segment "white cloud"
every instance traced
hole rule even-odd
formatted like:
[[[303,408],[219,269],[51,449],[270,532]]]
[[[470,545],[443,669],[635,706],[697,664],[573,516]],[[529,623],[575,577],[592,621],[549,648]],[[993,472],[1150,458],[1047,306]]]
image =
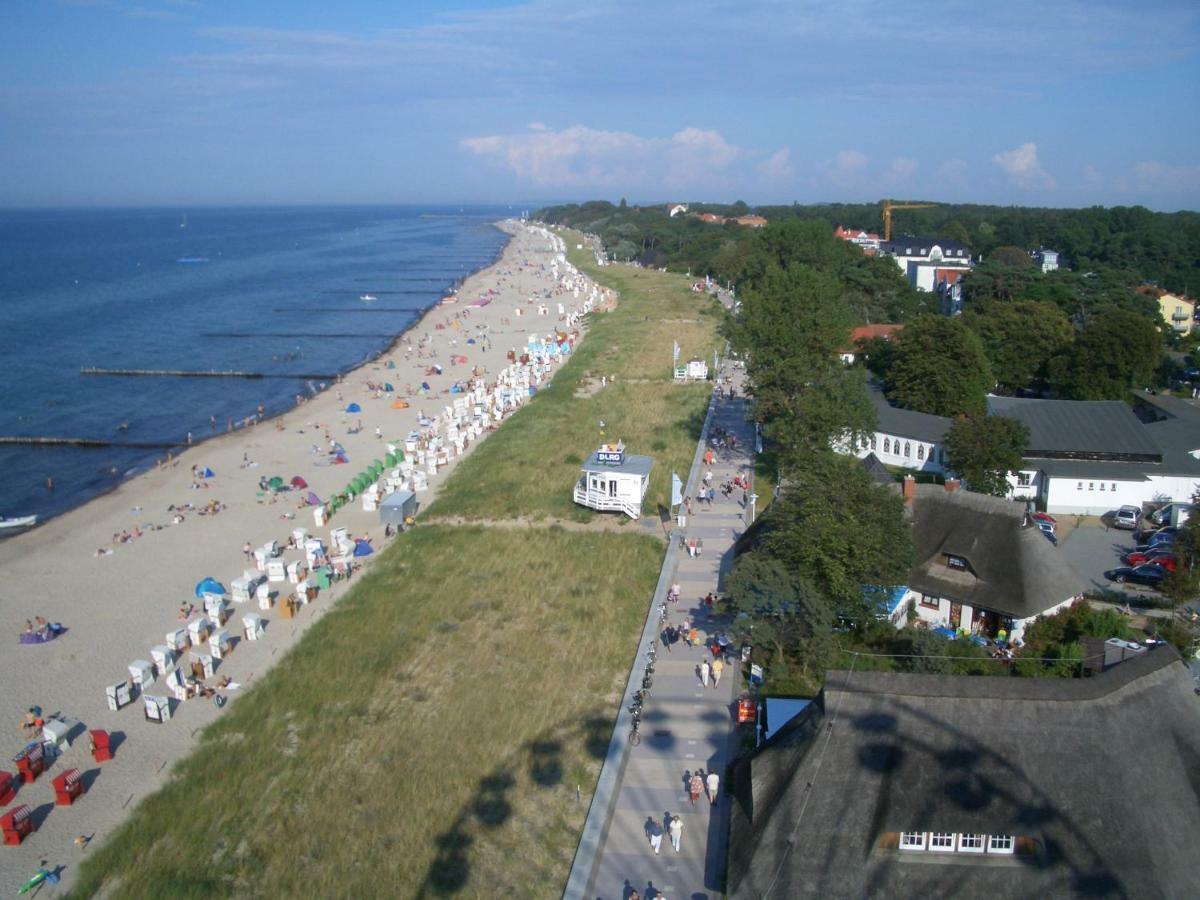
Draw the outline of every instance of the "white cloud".
[[[1037,156],[1037,145],[1032,142],[1027,142],[1012,150],[998,153],[991,160],[1007,174],[1010,182],[1019,187],[1027,189],[1046,188],[1055,188],[1055,180],[1041,165]]]
[[[786,181],[792,179],[795,174],[790,163],[790,149],[784,146],[758,165],[758,173],[771,182]]]
[[[713,184],[750,153],[728,142],[718,131],[688,127],[666,138],[644,137],[629,132],[600,130],[578,124],[558,131],[543,125],[521,134],[472,137],[461,140],[461,146],[477,155],[491,158],[503,164],[521,179],[539,187],[550,188],[618,185],[658,184],[679,189]]]
[[[866,168],[869,160],[867,156],[860,151],[851,149],[839,151],[835,158],[834,167],[838,172],[847,173],[859,172]]]
[[[1134,164],[1133,181],[1138,190],[1155,193],[1166,192],[1193,192],[1200,188],[1200,166],[1174,166],[1155,161],[1141,161]]]

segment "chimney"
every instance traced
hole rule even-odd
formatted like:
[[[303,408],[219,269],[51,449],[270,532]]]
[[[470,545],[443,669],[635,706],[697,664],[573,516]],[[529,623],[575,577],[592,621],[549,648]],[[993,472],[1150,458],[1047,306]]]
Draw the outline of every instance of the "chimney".
[[[915,497],[916,481],[914,476],[910,474],[904,477],[902,493],[904,500],[905,506],[911,508],[913,505]]]
[[[954,478],[947,478],[944,483],[944,488],[947,493],[952,493],[958,490],[960,483],[958,479]]]

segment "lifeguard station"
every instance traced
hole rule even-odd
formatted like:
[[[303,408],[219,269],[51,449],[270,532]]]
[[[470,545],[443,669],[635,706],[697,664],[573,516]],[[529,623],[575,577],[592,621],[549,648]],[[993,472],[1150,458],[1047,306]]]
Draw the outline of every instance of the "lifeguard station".
[[[620,511],[635,519],[640,518],[642,503],[648,488],[652,458],[647,456],[626,455],[624,443],[603,445],[590,455],[582,467],[582,474],[574,489],[574,503],[600,511]]]

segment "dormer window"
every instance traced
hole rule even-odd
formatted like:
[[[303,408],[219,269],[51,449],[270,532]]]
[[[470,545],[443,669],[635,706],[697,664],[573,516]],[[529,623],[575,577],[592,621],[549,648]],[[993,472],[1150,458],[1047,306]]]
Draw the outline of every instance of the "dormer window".
[[[946,554],[946,563],[948,567],[959,570],[965,571],[969,568],[966,559],[960,556],[950,554]]]

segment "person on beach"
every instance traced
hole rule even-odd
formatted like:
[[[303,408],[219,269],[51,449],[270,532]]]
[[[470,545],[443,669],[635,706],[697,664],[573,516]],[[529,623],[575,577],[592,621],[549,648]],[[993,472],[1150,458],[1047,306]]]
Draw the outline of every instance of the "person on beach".
[[[695,807],[696,802],[700,795],[704,789],[704,784],[703,779],[699,771],[692,773],[688,783],[688,789],[691,805]]]
[[[29,708],[20,727],[27,737],[40,735],[45,722],[43,715],[42,708],[36,705]]]

